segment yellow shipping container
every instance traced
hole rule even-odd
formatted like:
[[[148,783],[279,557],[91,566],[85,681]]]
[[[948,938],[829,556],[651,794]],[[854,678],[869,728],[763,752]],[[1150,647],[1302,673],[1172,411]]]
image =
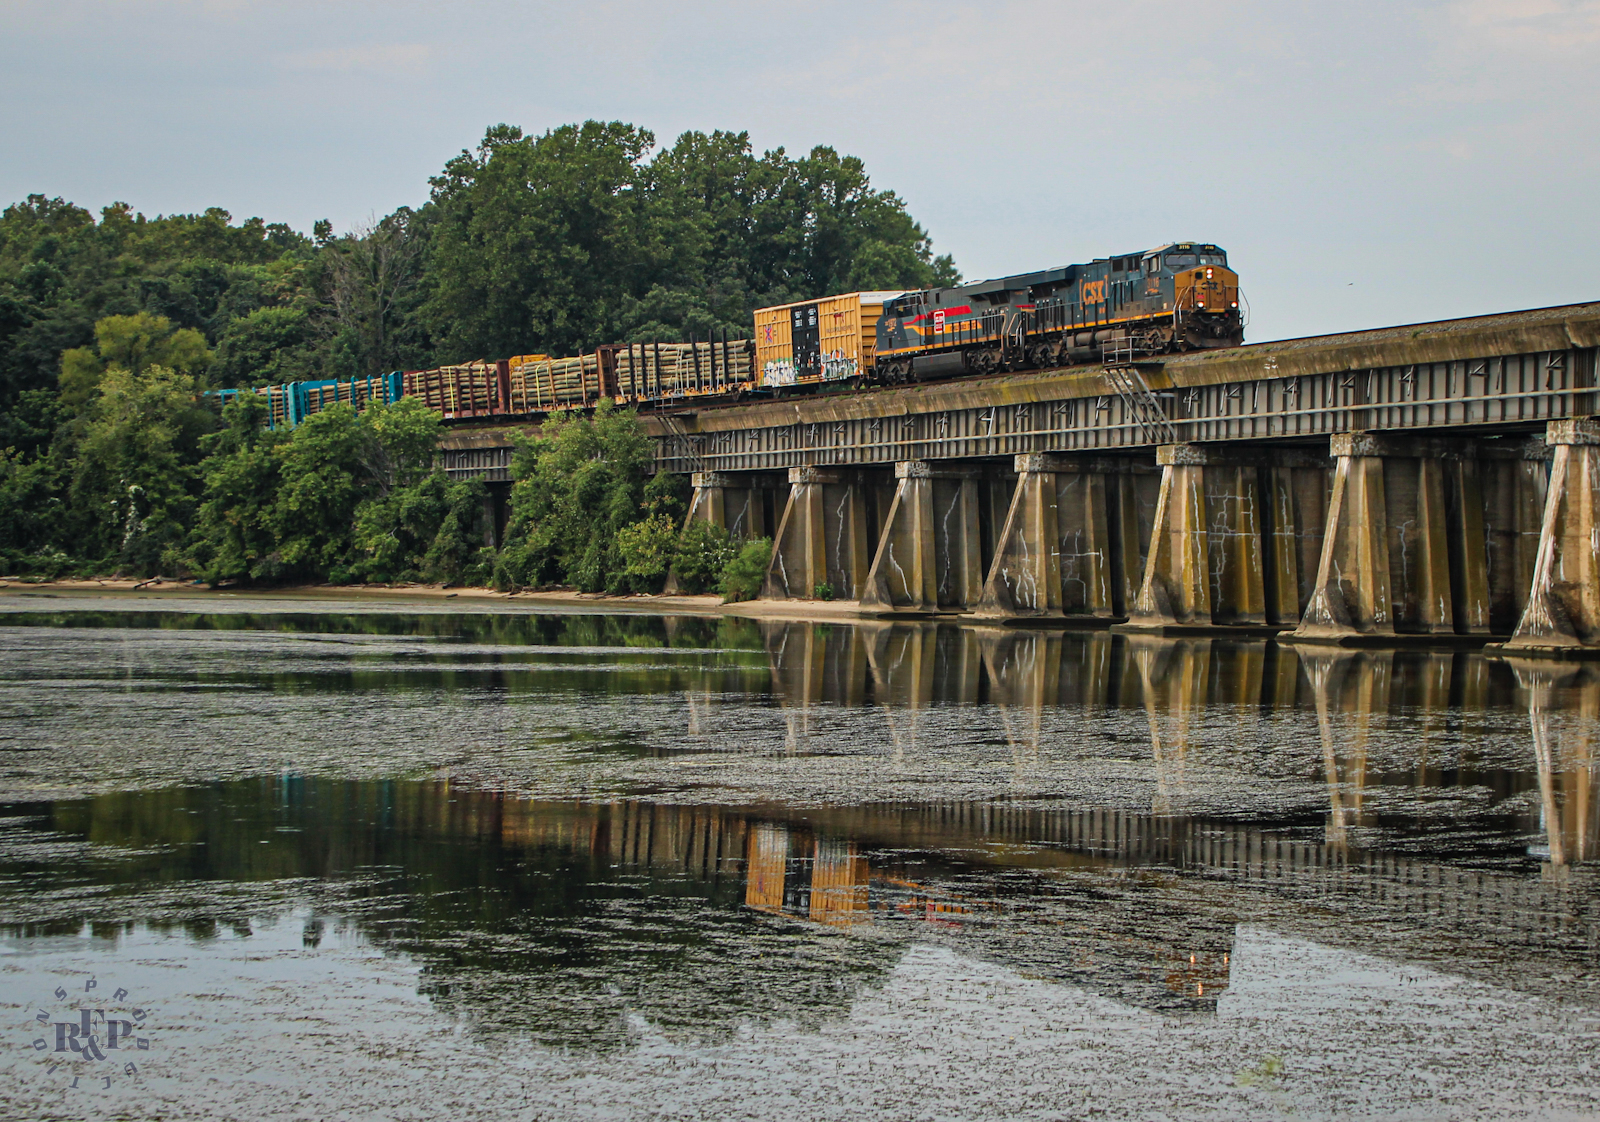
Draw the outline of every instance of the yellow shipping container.
[[[876,291],[845,294],[757,310],[754,315],[757,364],[761,386],[773,387],[844,380],[872,373],[877,324],[884,303],[902,294],[898,291]]]

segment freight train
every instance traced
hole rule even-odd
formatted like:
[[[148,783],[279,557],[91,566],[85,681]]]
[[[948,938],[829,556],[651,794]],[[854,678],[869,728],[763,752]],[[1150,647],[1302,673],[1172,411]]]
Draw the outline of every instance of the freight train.
[[[1225,251],[1212,243],[1182,242],[1076,265],[951,287],[916,291],[859,292],[757,310],[754,315],[755,338],[614,345],[564,359],[534,354],[345,380],[292,383],[258,389],[269,401],[269,424],[286,428],[338,401],[362,410],[370,403],[414,396],[446,419],[509,418],[591,406],[604,397],[637,408],[667,409],[692,401],[732,400],[751,395],[776,395],[828,387],[851,388],[1099,362],[1132,362],[1175,351],[1235,346],[1242,343],[1247,309]]]

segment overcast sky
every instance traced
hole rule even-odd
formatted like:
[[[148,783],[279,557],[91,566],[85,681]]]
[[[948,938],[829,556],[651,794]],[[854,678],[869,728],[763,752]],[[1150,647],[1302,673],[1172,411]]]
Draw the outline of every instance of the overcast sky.
[[[0,200],[55,194],[94,209],[120,199],[149,214],[222,208],[306,229],[325,216],[339,229],[426,198],[428,176],[502,120],[533,132],[590,117],[648,126],[664,144],[686,129],[749,130],[756,148],[830,146],[863,158],[877,186],[895,190],[970,280],[1030,270],[1191,238],[1227,247],[1253,309],[1249,338],[1266,339],[1600,299],[1600,0],[1257,0],[849,3],[671,3],[339,2],[0,0]]]

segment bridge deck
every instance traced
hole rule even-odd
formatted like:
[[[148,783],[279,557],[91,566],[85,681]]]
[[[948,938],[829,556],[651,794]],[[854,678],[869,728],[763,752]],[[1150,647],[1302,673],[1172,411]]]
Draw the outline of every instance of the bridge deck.
[[[1543,431],[1546,420],[1596,413],[1595,348],[1600,345],[1600,302],[1265,343],[1176,356],[1128,370],[1087,366],[894,387],[793,396],[646,415],[646,428],[657,439],[662,470],[771,470],[802,465],[866,465],[916,459],[997,458],[1021,453],[1148,449],[1159,443],[1249,440],[1300,441],[1348,431],[1447,429],[1513,433]],[[442,443],[451,474],[507,479],[512,427],[456,429]]]

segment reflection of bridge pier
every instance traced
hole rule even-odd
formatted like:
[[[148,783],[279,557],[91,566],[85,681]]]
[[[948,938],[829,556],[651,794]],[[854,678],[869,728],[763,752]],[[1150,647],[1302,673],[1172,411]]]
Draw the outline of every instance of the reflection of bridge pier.
[[[765,642],[771,666],[774,691],[785,712],[788,729],[788,749],[795,752],[811,735],[811,707],[824,702],[859,707],[865,698],[866,653],[853,627],[806,623],[780,622],[763,625]]]
[[[1148,723],[1157,785],[1151,812],[1158,815],[1172,814],[1174,796],[1181,798],[1184,785],[1191,721],[1206,701],[1212,660],[1211,640],[1165,639],[1150,636],[1129,635],[1128,652],[1138,671],[1142,697]]]
[[[1600,717],[1600,680],[1592,666],[1539,659],[1507,658],[1526,697],[1535,761],[1538,773],[1540,826],[1545,836],[1550,865],[1556,869],[1600,857],[1600,766],[1593,743],[1594,728]],[[1560,723],[1552,730],[1552,717]]]
[[[966,630],[927,624],[862,624],[859,628],[871,676],[873,697],[884,713],[896,762],[916,751],[922,711],[935,703],[968,705],[977,702],[979,691],[979,654],[976,641]]]
[[[1340,649],[1308,648],[1299,657],[1311,686],[1321,742],[1330,808],[1326,828],[1327,845],[1340,851],[1349,848],[1352,830],[1368,823],[1362,812],[1369,744],[1374,715],[1388,714],[1394,655],[1392,651],[1352,651]]]

